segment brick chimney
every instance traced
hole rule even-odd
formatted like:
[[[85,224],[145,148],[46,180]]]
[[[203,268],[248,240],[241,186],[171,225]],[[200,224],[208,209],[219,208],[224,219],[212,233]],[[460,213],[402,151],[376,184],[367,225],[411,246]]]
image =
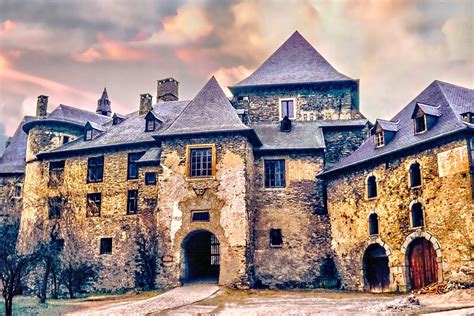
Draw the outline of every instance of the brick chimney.
[[[169,77],[171,78],[161,79],[163,80],[158,80],[157,89],[157,102],[172,101],[177,101],[178,99],[178,90],[179,82],[175,80],[176,79]]]
[[[36,116],[38,118],[44,118],[48,115],[47,114],[48,96],[43,95],[39,95],[37,99]]]
[[[148,112],[152,110],[152,95],[148,93],[144,94],[142,94],[141,93],[140,98],[139,115],[143,115],[148,113]]]

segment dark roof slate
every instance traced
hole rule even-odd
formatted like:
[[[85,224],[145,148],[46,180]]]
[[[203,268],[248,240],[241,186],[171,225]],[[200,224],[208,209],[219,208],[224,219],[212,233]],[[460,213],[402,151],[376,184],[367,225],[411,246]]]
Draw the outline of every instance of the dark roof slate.
[[[391,121],[399,121],[399,129],[392,140],[383,147],[375,148],[372,138],[365,141],[357,150],[327,171],[322,174],[327,174],[339,170],[392,153],[397,152],[440,137],[472,127],[473,126],[462,121],[460,115],[465,110],[473,110],[474,98],[474,90],[439,81],[436,80],[426,88],[414,99],[397,114]],[[412,114],[417,104],[418,103],[428,104],[438,106],[441,113],[436,123],[431,129],[424,133],[420,134],[415,134],[413,129]]]
[[[22,127],[24,123],[34,120],[34,117],[29,116],[25,116],[12,137],[11,137],[9,146],[5,148],[5,150],[2,157],[0,157],[0,174],[19,173],[24,173],[25,167],[26,154],[27,140],[27,134],[23,131]]]
[[[382,129],[382,130],[387,131],[397,132],[399,130],[400,126],[399,127],[400,122],[398,121],[394,122],[381,119],[377,119],[375,125],[376,127],[377,123]]]
[[[161,147],[154,147],[149,149],[148,149],[142,157],[137,161],[140,164],[142,164],[159,163],[160,161],[162,149]]]
[[[173,135],[194,134],[198,133],[221,132],[233,131],[250,130],[250,128],[243,124],[239,118],[235,110],[219,85],[214,76],[204,85],[204,86],[195,97],[186,107],[169,128],[159,134],[164,136]]]
[[[425,114],[438,117],[442,115],[442,113],[439,106],[435,106],[427,104],[421,103],[422,102],[417,102],[417,104],[416,104]],[[415,113],[413,113],[412,115],[412,119],[414,117]]]
[[[103,125],[111,121],[111,117],[84,110],[66,105],[60,104],[57,108],[50,113],[47,118],[50,119],[67,120],[71,121],[76,122],[84,126],[88,121],[99,125]]]
[[[230,89],[251,86],[274,85],[291,84],[314,83],[336,81],[341,81],[354,80],[335,70],[329,63],[297,30],[292,36],[288,39],[258,68],[248,77],[236,84]]]

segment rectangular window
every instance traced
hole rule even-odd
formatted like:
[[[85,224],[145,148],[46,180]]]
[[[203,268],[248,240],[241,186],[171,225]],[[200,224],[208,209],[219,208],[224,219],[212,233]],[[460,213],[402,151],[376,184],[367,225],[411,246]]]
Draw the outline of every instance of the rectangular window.
[[[384,145],[384,132],[382,131],[383,132],[379,132],[374,135],[374,142],[376,147],[383,147]]]
[[[91,194],[87,194],[87,217],[100,217],[101,207],[101,193],[89,193]]]
[[[49,167],[49,177],[48,186],[51,187],[56,187],[63,184],[64,178],[64,173],[65,161],[51,161]]]
[[[213,157],[212,148],[190,148],[189,171],[189,176],[194,177],[208,177],[213,175],[213,160],[212,162]]]
[[[112,238],[101,238],[100,241],[100,254],[111,254],[112,252]]]
[[[21,184],[17,184],[16,186],[15,184],[15,188],[14,197],[18,198],[21,197],[22,193],[22,188]]]
[[[142,152],[140,153],[130,153],[128,156],[128,179],[138,179],[138,174],[139,176],[137,161],[145,154]]]
[[[138,190],[130,190],[128,191],[127,206],[127,214],[130,215],[137,214],[138,212]]]
[[[146,121],[146,131],[154,131],[155,129],[155,121],[154,119],[150,119]]]
[[[155,185],[156,183],[156,173],[154,172],[149,172],[145,173],[145,184],[148,185]]]
[[[103,181],[104,165],[104,156],[101,156],[97,157],[92,157],[88,159],[88,168],[87,181],[88,183],[101,182]]]
[[[426,131],[426,115],[424,115],[415,118],[415,133],[421,133]]]
[[[275,247],[281,247],[283,243],[282,238],[282,233],[281,229],[270,229],[270,246]]]
[[[86,130],[85,138],[86,142],[88,140],[92,140],[93,134],[93,130],[91,129],[87,129],[89,130]]]
[[[48,215],[49,219],[60,219],[61,217],[62,202],[62,198],[60,197],[51,197],[49,198],[48,199]]]
[[[195,222],[209,222],[210,218],[210,216],[209,212],[205,211],[194,211],[196,212],[192,212],[192,221]]]
[[[216,236],[212,234],[211,237],[211,266],[219,266],[220,264],[220,244]]]
[[[295,117],[294,104],[294,100],[282,100],[280,101],[281,111],[281,119],[282,119],[286,116],[288,116],[289,119],[294,119]]]
[[[280,159],[278,160],[264,160],[264,169],[265,178],[264,180],[265,184],[265,188],[283,188],[286,186],[285,179],[285,159]]]

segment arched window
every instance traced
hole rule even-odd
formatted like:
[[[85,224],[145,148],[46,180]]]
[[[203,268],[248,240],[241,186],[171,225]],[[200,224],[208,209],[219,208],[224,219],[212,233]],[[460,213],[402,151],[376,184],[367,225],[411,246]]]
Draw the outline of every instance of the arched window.
[[[376,235],[379,233],[378,224],[378,216],[376,213],[372,213],[369,217],[369,234],[372,235]]]
[[[421,186],[421,176],[420,165],[418,162],[414,162],[416,163],[411,164],[409,169],[410,177],[410,187],[412,188]]]
[[[421,203],[417,202],[413,204],[411,208],[412,224],[413,227],[422,227],[424,224],[423,212]]]
[[[377,197],[377,181],[375,176],[369,176],[367,179],[367,197],[369,198],[373,198]]]

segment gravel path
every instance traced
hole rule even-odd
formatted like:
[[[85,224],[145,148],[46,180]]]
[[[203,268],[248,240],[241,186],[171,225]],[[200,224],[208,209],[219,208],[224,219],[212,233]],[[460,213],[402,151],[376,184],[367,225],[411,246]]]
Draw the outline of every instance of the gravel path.
[[[176,288],[155,297],[140,301],[131,301],[112,304],[98,308],[83,310],[68,314],[66,315],[89,315],[93,316],[106,315],[125,315],[129,316],[136,315],[145,315],[151,313],[155,313],[169,309],[172,309],[191,304],[202,300],[217,292],[220,288],[215,284],[201,283],[183,286]]]

